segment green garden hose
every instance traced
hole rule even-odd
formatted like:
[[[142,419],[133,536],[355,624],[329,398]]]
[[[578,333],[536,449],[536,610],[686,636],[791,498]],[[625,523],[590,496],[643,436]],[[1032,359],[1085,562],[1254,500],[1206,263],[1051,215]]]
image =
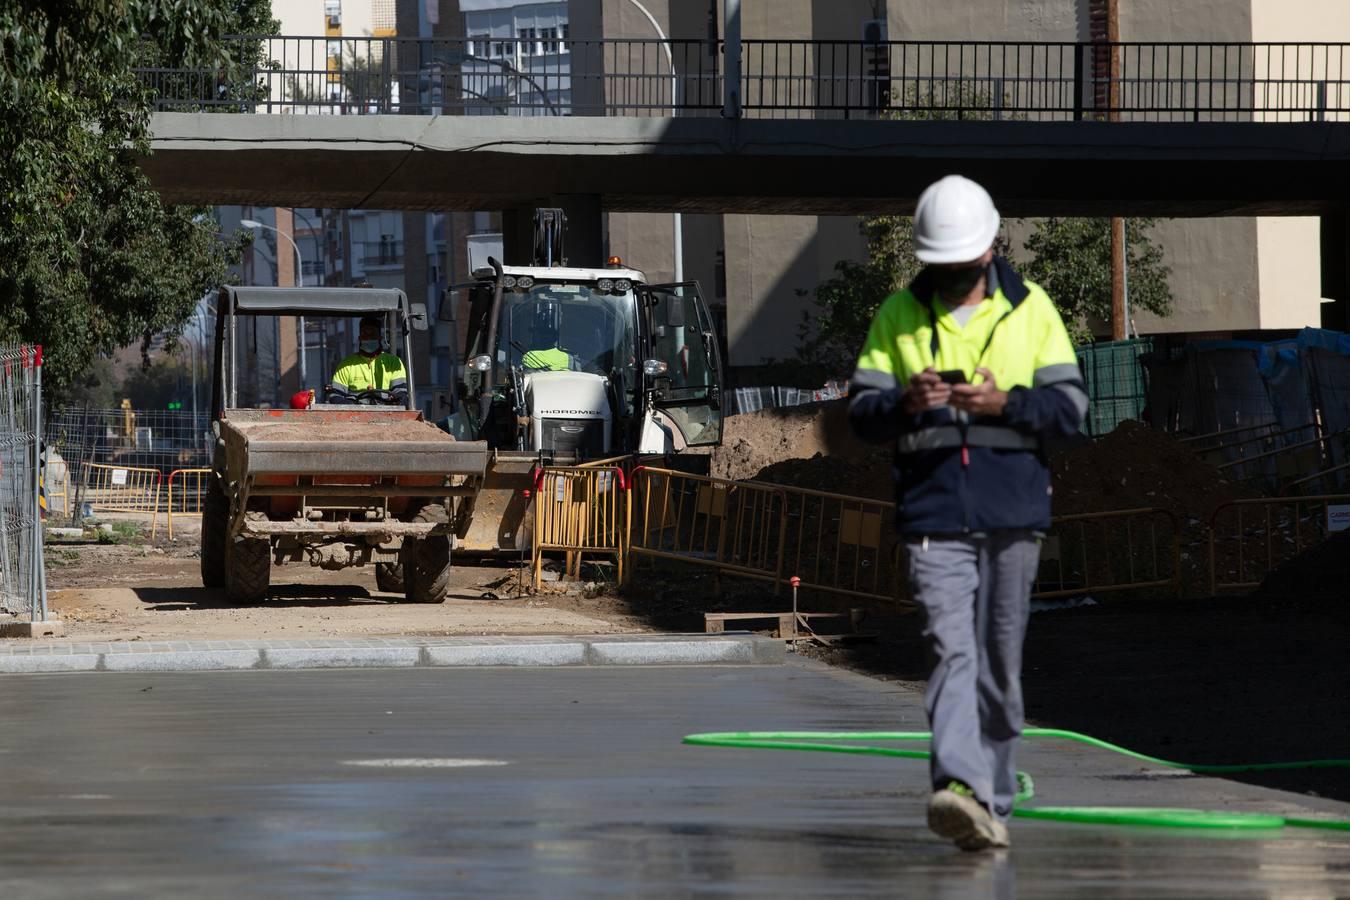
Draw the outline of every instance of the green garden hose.
[[[1216,829],[1270,829],[1289,827],[1350,831],[1350,820],[1293,817],[1261,813],[1223,812],[1170,808],[1099,807],[1030,807],[1023,805],[1034,797],[1034,787],[1028,774],[1018,772],[1019,788],[1013,814],[1020,817],[1076,823]],[[841,742],[914,742],[931,740],[931,732],[724,732],[687,735],[683,743],[704,746],[813,751],[920,759],[929,759],[930,751]],[[1022,733],[1025,737],[1073,740],[1159,766],[1212,774],[1318,768],[1350,768],[1350,759],[1323,759],[1295,762],[1209,765],[1175,762],[1140,753],[1085,734],[1061,729],[1029,728]]]

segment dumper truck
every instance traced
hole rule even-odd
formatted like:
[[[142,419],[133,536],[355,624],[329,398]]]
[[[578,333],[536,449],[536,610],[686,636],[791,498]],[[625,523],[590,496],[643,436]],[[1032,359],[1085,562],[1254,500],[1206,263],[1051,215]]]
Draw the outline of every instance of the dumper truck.
[[[365,288],[287,288],[226,286],[218,296],[212,402],[214,447],[212,470],[202,499],[201,574],[204,586],[224,589],[231,602],[246,603],[266,599],[274,566],[305,564],[330,569],[372,565],[381,589],[402,591],[409,601],[435,603],[445,599],[450,578],[452,523],[457,501],[474,496],[482,486],[490,455],[486,440],[460,440],[425,419],[418,408],[411,332],[429,327],[425,304],[410,304],[402,291]],[[351,392],[332,385],[326,372],[313,379],[323,385],[303,408],[259,408],[248,397],[258,394],[260,336],[275,331],[279,317],[335,318],[350,335],[358,318],[378,316],[384,337],[405,366],[406,386],[395,392],[379,389]]]
[[[451,525],[457,549],[483,553],[522,551],[530,542],[531,487],[537,467],[592,464],[617,457],[669,457],[691,448],[721,445],[723,370],[715,322],[696,282],[649,284],[643,272],[612,256],[598,269],[565,264],[565,217],[561,209],[536,210],[533,264],[507,266],[490,257],[468,282],[449,286],[436,316],[449,331],[453,387],[443,428],[460,440],[486,444],[490,452],[479,490],[460,499]]]

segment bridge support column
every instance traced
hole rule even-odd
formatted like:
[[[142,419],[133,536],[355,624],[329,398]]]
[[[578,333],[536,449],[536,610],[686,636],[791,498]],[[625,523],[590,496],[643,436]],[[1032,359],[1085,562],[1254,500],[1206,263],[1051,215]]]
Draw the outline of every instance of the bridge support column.
[[[1340,331],[1350,331],[1350,215],[1343,211],[1322,215],[1321,220],[1321,253],[1322,295],[1328,302],[1322,304],[1322,327]]]
[[[540,207],[558,207],[563,209],[567,219],[565,242],[566,265],[576,267],[602,267],[604,262],[603,217],[599,195],[556,195],[539,200]],[[533,261],[534,243],[534,206],[526,208],[516,208],[503,211],[502,223],[504,264],[527,265]]]

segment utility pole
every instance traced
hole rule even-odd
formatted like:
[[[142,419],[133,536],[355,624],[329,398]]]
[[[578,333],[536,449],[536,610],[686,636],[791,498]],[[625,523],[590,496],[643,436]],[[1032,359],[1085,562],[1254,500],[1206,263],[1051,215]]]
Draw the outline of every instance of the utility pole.
[[[1128,332],[1125,307],[1126,277],[1126,268],[1128,261],[1124,218],[1116,216],[1111,218],[1110,224],[1111,248],[1111,323],[1113,340],[1124,340]],[[1107,118],[1109,124],[1118,121],[1119,113],[1121,74],[1119,11],[1119,0],[1104,0],[1105,12],[1106,37],[1109,47],[1109,77],[1107,95]]]

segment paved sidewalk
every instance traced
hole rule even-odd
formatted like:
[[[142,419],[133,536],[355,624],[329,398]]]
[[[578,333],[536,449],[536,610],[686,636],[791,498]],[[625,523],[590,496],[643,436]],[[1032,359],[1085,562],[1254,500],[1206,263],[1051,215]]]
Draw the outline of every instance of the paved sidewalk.
[[[104,642],[32,641],[0,644],[0,674],[26,674],[72,672],[168,672],[179,671],[502,666],[780,665],[786,656],[783,642],[751,634],[700,635],[676,635],[378,638],[349,639]]]

